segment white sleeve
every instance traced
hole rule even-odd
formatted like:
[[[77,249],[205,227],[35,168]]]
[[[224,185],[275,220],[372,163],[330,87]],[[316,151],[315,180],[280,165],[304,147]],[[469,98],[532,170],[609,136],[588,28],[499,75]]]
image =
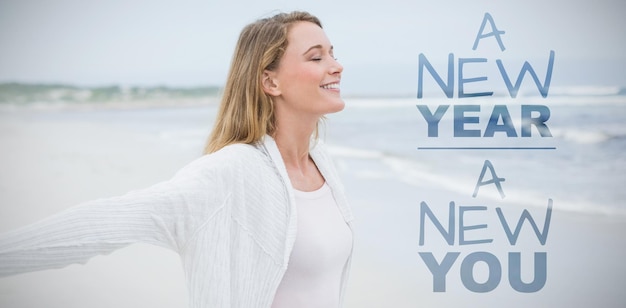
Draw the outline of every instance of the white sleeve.
[[[148,243],[168,248],[177,251],[184,246],[187,239],[192,236],[195,229],[209,217],[211,209],[220,202],[220,189],[215,189],[223,179],[209,168],[202,168],[202,163],[192,163],[182,170],[172,179],[139,191],[133,191],[121,196],[90,201],[71,208],[33,224],[0,235],[0,276],[4,276],[45,269],[59,268],[76,263],[85,263],[93,256],[105,254],[134,243]]]

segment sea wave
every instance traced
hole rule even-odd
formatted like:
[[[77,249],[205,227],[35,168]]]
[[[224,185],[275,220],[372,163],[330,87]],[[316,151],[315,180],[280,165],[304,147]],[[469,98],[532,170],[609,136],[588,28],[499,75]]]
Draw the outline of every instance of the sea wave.
[[[577,129],[553,129],[551,130],[553,137],[560,138],[567,141],[582,145],[587,145],[598,144],[603,143],[607,141],[626,138],[626,134],[611,134],[604,131],[592,131]]]
[[[175,87],[165,86],[123,86],[119,85],[97,86],[81,86],[65,84],[42,84],[20,83],[0,83],[0,104],[65,103],[85,102],[90,103],[115,102],[125,101],[126,102],[152,100],[162,100],[186,98],[211,97],[219,96],[222,90],[220,86]],[[517,98],[512,98],[507,95],[471,98],[473,103],[492,104],[496,101],[503,104],[518,104],[522,102],[534,103],[536,101],[552,104],[573,104],[577,105],[584,104],[626,104],[626,87],[618,86],[587,86],[573,86],[551,87],[548,99],[537,95],[525,95],[521,92]],[[401,108],[415,105],[418,101],[424,103],[433,103],[450,104],[460,101],[457,99],[451,100],[443,96],[421,99],[414,97],[396,97],[382,98],[353,96],[355,97],[345,97],[349,108]]]
[[[572,95],[550,96],[546,98],[539,96],[519,97],[515,98],[505,97],[483,97],[463,99],[433,98],[424,99],[408,98],[346,98],[346,110],[396,109],[404,109],[415,108],[415,104],[438,105],[445,105],[468,104],[485,106],[502,105],[537,105],[558,106],[609,106],[626,107],[626,95],[621,94],[619,95]]]
[[[71,85],[57,84],[34,84],[12,83],[2,83],[0,86],[0,104],[15,104],[19,105],[32,104],[95,103],[118,102],[128,102],[152,100],[166,100],[192,98],[209,97],[217,96],[221,90],[219,87],[208,86],[200,87],[186,87],[188,88],[159,86],[153,87],[144,87],[136,86],[130,87],[115,85],[111,86],[91,87],[83,87]]]
[[[626,87],[614,86],[594,86],[588,85],[586,86],[572,86],[552,87],[550,90],[550,95],[569,96],[605,96],[626,95]]]
[[[382,163],[393,172],[393,178],[415,187],[420,188],[437,187],[454,193],[467,194],[468,183],[475,183],[476,179],[462,174],[448,175],[435,171],[424,163],[396,155],[373,150],[367,150],[329,144],[328,149],[334,157],[348,159],[371,159]],[[595,214],[614,215],[626,216],[626,210],[584,200],[570,200],[564,196],[555,196],[554,201],[554,209],[565,211]],[[506,195],[506,203],[523,207],[533,207],[545,209],[548,200],[540,192],[521,189],[507,188]],[[497,191],[481,191],[481,197],[498,202],[504,202]],[[367,178],[377,178],[375,174],[366,173]],[[389,177],[379,175],[378,179],[388,179]]]

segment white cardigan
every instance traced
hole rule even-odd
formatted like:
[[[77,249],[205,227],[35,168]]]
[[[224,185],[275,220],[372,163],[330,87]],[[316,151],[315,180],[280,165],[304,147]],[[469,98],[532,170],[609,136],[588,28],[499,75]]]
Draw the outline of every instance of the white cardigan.
[[[142,190],[130,192],[122,196],[91,201],[69,209],[42,221],[7,233],[0,237],[0,276],[45,269],[60,268],[73,263],[85,263],[94,255],[105,254],[133,243],[147,243],[162,246],[176,251],[181,257],[189,291],[190,306],[194,308],[250,307],[270,307],[279,284],[286,270],[296,235],[297,223],[294,193],[284,163],[274,140],[267,135],[257,146],[241,144],[230,145],[212,154],[201,157],[184,167],[170,180]],[[336,171],[322,144],[318,144],[309,152],[330,187],[345,221],[350,226],[352,215]],[[343,303],[351,257],[343,270],[340,299]]]

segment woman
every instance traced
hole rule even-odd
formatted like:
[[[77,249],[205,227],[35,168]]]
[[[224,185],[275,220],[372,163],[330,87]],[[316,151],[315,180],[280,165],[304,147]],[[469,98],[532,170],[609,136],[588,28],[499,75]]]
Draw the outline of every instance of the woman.
[[[90,257],[139,242],[163,246],[180,253],[193,307],[340,307],[344,296],[352,249],[351,213],[338,177],[322,145],[315,142],[318,122],[325,114],[342,110],[344,106],[339,89],[342,67],[333,57],[333,49],[317,18],[305,12],[293,12],[259,20],[244,28],[238,41],[215,126],[208,142],[205,155],[180,170],[171,180],[118,197],[97,200],[80,205],[40,222],[6,234],[0,240],[0,276],[35,270],[62,267],[72,263],[86,262]]]

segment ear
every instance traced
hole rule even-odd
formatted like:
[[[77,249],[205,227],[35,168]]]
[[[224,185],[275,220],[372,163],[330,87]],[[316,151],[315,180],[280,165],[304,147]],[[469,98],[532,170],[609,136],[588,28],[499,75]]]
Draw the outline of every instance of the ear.
[[[276,73],[272,71],[266,70],[263,73],[261,83],[264,92],[269,95],[272,96],[278,96],[282,93],[281,92],[279,88],[279,85],[276,79]]]

